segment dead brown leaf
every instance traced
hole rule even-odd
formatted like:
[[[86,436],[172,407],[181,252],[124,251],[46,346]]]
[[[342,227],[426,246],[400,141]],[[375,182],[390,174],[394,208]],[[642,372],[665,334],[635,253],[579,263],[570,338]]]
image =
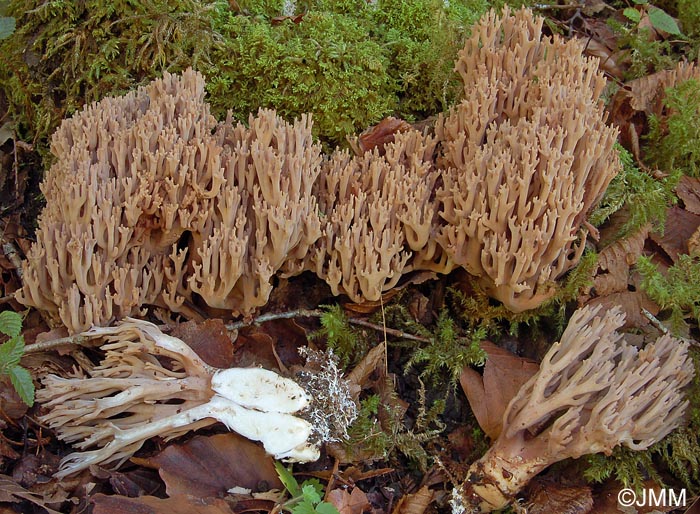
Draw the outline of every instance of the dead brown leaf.
[[[424,486],[415,493],[403,496],[399,501],[391,514],[423,514],[426,510],[433,499],[434,493],[426,486]]]
[[[326,498],[326,500],[337,508],[340,514],[360,514],[371,508],[370,503],[365,493],[358,487],[354,487],[350,493],[344,489],[335,489],[329,492]]]
[[[358,156],[366,152],[371,151],[376,148],[381,155],[385,154],[384,145],[394,142],[394,137],[396,133],[403,132],[411,129],[411,125],[404,120],[392,117],[389,117],[384,119],[376,125],[366,130],[359,136],[357,144],[359,148]]]
[[[179,496],[166,499],[162,499],[152,496],[142,496],[138,498],[129,498],[122,496],[110,496],[99,493],[90,498],[94,507],[92,511],[93,514],[234,514],[224,500],[217,498],[203,498],[197,495],[192,497],[184,496]]]
[[[501,431],[503,415],[508,404],[523,384],[538,371],[539,365],[534,361],[517,356],[488,341],[482,341],[481,346],[488,356],[484,369],[483,375],[468,367],[464,369],[460,377],[460,383],[466,395],[472,410],[483,431],[492,439],[497,438]]]
[[[565,486],[551,480],[535,479],[529,484],[526,495],[528,496],[527,507],[527,514],[587,514],[593,511],[593,500],[591,490],[588,486]],[[596,510],[597,514],[604,512]]]
[[[678,198],[682,200],[685,208],[688,211],[695,214],[700,214],[700,178],[691,177],[684,175],[679,181],[675,189]]]
[[[604,296],[628,290],[629,275],[630,267],[636,263],[643,249],[651,227],[647,224],[634,233],[607,246],[599,254],[597,267],[593,279],[593,285],[596,296]]]
[[[608,310],[618,306],[622,309],[626,316],[624,328],[640,328],[649,324],[649,319],[642,314],[642,309],[645,309],[655,316],[660,311],[659,306],[642,291],[638,290],[634,291],[622,291],[613,293],[605,296],[592,299],[587,304],[591,306],[602,305],[604,310]]]
[[[688,253],[688,241],[700,226],[700,215],[695,214],[676,206],[667,209],[667,218],[663,235],[653,234],[651,236],[652,240],[661,247],[674,263],[677,261],[680,255]]]
[[[274,468],[273,459],[267,455],[262,447],[234,433],[228,433],[208,437],[198,436],[181,445],[171,445],[154,457],[147,459],[137,459],[141,464],[158,469],[161,477],[165,483],[167,494],[173,496],[190,494],[199,497],[217,497],[236,486],[258,491],[261,487],[274,488],[282,488],[281,483]]]
[[[358,391],[366,387],[368,379],[373,372],[381,367],[381,369],[386,369],[386,343],[382,343],[371,349],[365,356],[346,377],[349,382],[359,387]]]
[[[190,321],[173,326],[170,335],[181,339],[197,353],[209,365],[221,368],[228,368],[234,366],[234,346],[227,330],[222,320],[218,319],[208,319],[201,323]]]
[[[28,410],[28,406],[22,401],[12,385],[8,375],[0,375],[0,410],[7,418],[16,420],[21,419]]]
[[[56,498],[27,490],[7,475],[0,475],[0,503],[6,502],[15,503],[25,500],[46,510],[47,514],[60,514],[59,512],[49,507],[47,504],[52,504],[60,501]],[[61,498],[61,501],[66,498]]]

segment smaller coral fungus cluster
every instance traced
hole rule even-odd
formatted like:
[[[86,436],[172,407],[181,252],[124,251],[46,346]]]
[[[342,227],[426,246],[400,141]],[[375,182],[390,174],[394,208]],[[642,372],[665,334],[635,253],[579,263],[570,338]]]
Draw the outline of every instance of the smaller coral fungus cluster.
[[[535,307],[553,295],[554,281],[579,261],[586,235],[582,223],[620,167],[613,146],[617,132],[607,125],[599,98],[605,82],[595,60],[584,58],[581,43],[542,36],[542,21],[525,8],[512,14],[506,8],[501,18],[492,12],[475,27],[455,66],[464,83],[464,100],[438,120],[434,136],[411,129],[395,135],[392,142],[356,156],[339,150],[326,157],[312,138],[309,116],[290,124],[266,109],[251,117],[248,127],[228,121],[216,124],[203,97],[204,78],[190,70],[179,76],[168,75],[125,97],[104,99],[65,121],[53,138],[52,150],[57,158],[42,187],[48,203],[40,219],[37,240],[28,257],[20,302],[45,310],[74,333],[138,312],[148,304],[194,316],[198,309],[222,310],[234,315],[248,314],[268,302],[273,275],[288,276],[311,269],[329,284],[334,294],[344,293],[355,301],[376,300],[411,270],[446,272],[459,265],[477,278],[487,291],[515,312]]]
[[[624,324],[625,316],[618,308],[602,312],[600,306],[592,308],[587,306],[574,312],[559,342],[554,344],[543,359],[538,372],[519,390],[506,409],[500,434],[486,454],[471,465],[467,481],[454,491],[453,510],[455,514],[488,512],[505,507],[530,479],[555,462],[601,451],[609,455],[616,446],[623,445],[634,450],[644,450],[670,433],[681,421],[689,401],[684,400],[683,388],[692,380],[694,372],[692,359],[688,356],[689,344],[666,335],[641,350],[626,342],[618,331]]]

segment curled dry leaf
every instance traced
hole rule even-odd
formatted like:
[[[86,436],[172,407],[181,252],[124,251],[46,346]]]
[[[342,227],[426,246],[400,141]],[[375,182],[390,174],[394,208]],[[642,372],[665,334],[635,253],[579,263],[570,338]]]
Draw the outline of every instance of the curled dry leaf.
[[[616,241],[605,248],[599,253],[597,267],[594,273],[593,284],[596,296],[605,296],[614,293],[628,290],[629,273],[630,267],[636,263],[643,249],[651,227],[647,224],[628,236]]]
[[[552,513],[563,514],[587,514],[593,511],[593,500],[591,490],[588,486],[575,486],[571,487],[562,485],[549,480],[536,480],[531,482],[527,492],[528,499],[526,508],[528,514],[548,514]]]
[[[357,143],[358,148],[355,150],[359,155],[377,148],[381,156],[385,153],[383,149],[385,145],[394,142],[394,137],[396,133],[406,131],[412,128],[410,124],[400,118],[388,117],[376,125],[364,131],[359,137]]]
[[[682,200],[685,208],[688,211],[695,214],[700,214],[700,178],[695,177],[691,177],[684,175],[679,181],[675,189],[678,198]]]
[[[335,506],[339,513],[340,514],[360,514],[371,508],[369,501],[365,493],[358,487],[354,487],[351,493],[343,489],[335,489],[328,493],[326,500]]]
[[[201,323],[197,323],[193,321],[177,324],[170,333],[171,336],[181,339],[201,357],[207,364],[220,368],[229,368],[237,364],[234,360],[234,346],[229,336],[228,331],[221,319],[208,319]]]
[[[700,216],[676,206],[667,209],[667,218],[664,235],[652,234],[651,239],[660,246],[672,260],[675,264],[681,254],[688,254],[688,241],[700,226]]]
[[[406,495],[400,499],[393,511],[393,514],[423,514],[426,510],[433,499],[434,495],[433,491],[426,486],[424,486],[415,493]]]
[[[140,463],[157,469],[166,486],[167,494],[171,497],[190,494],[199,497],[217,497],[234,487],[243,487],[257,493],[261,484],[265,484],[271,488],[281,488],[282,484],[275,470],[272,458],[266,454],[263,448],[236,434],[228,433],[208,437],[198,436],[183,444],[172,444],[159,454],[149,459],[138,459]]]
[[[586,304],[593,307],[597,305],[602,305],[604,310],[608,310],[618,306],[626,316],[625,323],[622,328],[642,328],[650,323],[648,318],[642,314],[642,309],[646,309],[650,313],[655,316],[659,313],[659,306],[652,300],[648,296],[644,291],[638,289],[635,291],[621,291],[612,293],[605,296],[593,298]]]
[[[99,493],[90,498],[94,507],[91,513],[96,514],[233,514],[233,512],[225,501],[219,498],[208,498],[181,496],[163,499],[152,496],[143,496],[136,498],[129,498],[122,496],[110,496]]]
[[[460,377],[460,383],[466,395],[473,412],[483,431],[492,439],[497,438],[502,428],[503,415],[509,402],[527,380],[538,371],[539,367],[536,362],[515,355],[488,341],[482,341],[481,346],[488,356],[482,375],[473,369],[468,367],[464,369]]]

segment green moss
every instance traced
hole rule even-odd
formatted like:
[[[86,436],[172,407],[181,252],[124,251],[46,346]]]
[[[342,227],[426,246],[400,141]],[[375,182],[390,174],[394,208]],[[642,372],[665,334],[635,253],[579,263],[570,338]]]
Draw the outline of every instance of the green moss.
[[[34,142],[45,149],[47,137],[57,126],[60,121],[87,102],[98,100],[107,95],[121,94],[162,74],[163,70],[180,71],[191,65],[195,67],[208,62],[212,47],[217,43],[217,36],[210,27],[212,1],[186,0],[123,0],[112,2],[89,0],[82,2],[58,0],[45,1],[37,0],[28,1],[12,0],[8,11],[17,19],[17,31],[0,45],[5,64],[0,67],[0,87],[7,95],[10,116],[19,126],[21,136]]]
[[[654,231],[663,234],[667,208],[676,203],[677,199],[673,191],[681,175],[677,170],[664,179],[655,179],[650,174],[640,170],[635,164],[632,154],[617,144],[623,170],[612,180],[602,200],[589,218],[589,222],[596,226],[600,225],[621,208],[626,208],[626,220],[620,230],[618,237],[623,237],[634,232],[647,223],[652,223]]]
[[[35,142],[45,151],[47,139],[60,121],[85,103],[125,92],[160,76],[164,70],[177,72],[191,66],[206,74],[210,101],[219,116],[231,108],[235,117],[244,120],[261,106],[275,108],[288,119],[309,111],[314,114],[316,134],[329,146],[345,143],[346,136],[365,129],[391,114],[413,119],[437,113],[452,103],[459,91],[452,66],[471,24],[487,9],[487,0],[455,0],[447,5],[440,0],[380,1],[375,4],[361,0],[310,0],[287,3],[302,19],[280,19],[285,1],[239,1],[240,9],[234,12],[226,0],[118,0],[114,2],[54,0],[11,0],[9,14],[17,19],[17,31],[0,44],[0,50],[7,58],[0,68],[0,88],[8,99],[12,119],[19,124],[21,138]]]
[[[369,38],[367,32],[350,16],[321,12],[308,12],[299,24],[287,20],[275,26],[264,19],[254,17],[227,15],[218,20],[216,26],[224,36],[225,44],[216,55],[217,68],[209,82],[210,99],[215,111],[224,112],[230,108],[236,118],[247,119],[249,113],[260,106],[274,108],[285,118],[294,118],[305,112],[313,113],[315,134],[334,144],[341,143],[346,136],[377,122],[394,111],[397,102],[395,94],[396,86],[387,72],[390,65],[388,57],[379,43]]]
[[[406,366],[408,368],[415,366],[421,368],[420,377],[429,379],[434,382],[439,382],[441,375],[447,374],[451,385],[456,385],[464,368],[470,365],[482,366],[486,360],[486,354],[481,348],[479,343],[486,338],[486,332],[483,328],[464,334],[460,333],[454,321],[450,316],[447,310],[443,309],[439,315],[430,343],[416,347],[411,356]]]
[[[689,176],[700,177],[700,83],[696,80],[689,80],[674,87],[666,89],[664,102],[668,115],[662,119],[650,117],[650,132],[648,137],[647,158],[653,164],[664,170],[668,171],[679,169]]]
[[[687,335],[689,327],[687,321],[691,320],[696,326],[700,325],[700,260],[688,255],[681,255],[677,262],[663,275],[649,257],[640,257],[636,267],[643,277],[642,287],[649,297],[659,305],[663,311],[667,311],[672,331],[677,334]]]

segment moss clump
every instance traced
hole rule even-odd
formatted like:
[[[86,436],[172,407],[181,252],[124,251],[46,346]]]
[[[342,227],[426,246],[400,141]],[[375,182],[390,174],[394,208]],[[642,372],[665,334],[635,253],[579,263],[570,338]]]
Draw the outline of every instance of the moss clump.
[[[695,177],[700,176],[700,83],[696,79],[691,79],[666,90],[663,102],[666,109],[667,115],[662,118],[650,117],[650,130],[648,138],[647,156],[650,162],[662,169],[668,171],[679,169],[685,174]]]
[[[203,0],[156,0],[103,2],[95,0],[80,2],[69,0],[12,0],[7,11],[17,19],[17,31],[0,44],[4,62],[0,69],[0,88],[7,98],[10,117],[17,123],[21,138],[37,143],[40,150],[46,150],[46,140],[62,119],[86,103],[98,100],[107,95],[118,95],[148,82],[166,70],[173,72],[181,71],[191,65],[195,67],[207,62],[218,37],[211,27],[211,12],[214,2]]]
[[[700,325],[700,259],[687,255],[681,255],[677,262],[664,274],[660,272],[655,264],[647,257],[642,257],[638,260],[637,267],[643,278],[641,286],[653,301],[658,304],[663,310],[668,312],[672,331],[676,334],[687,335],[689,329],[688,320],[692,321],[696,326]]]
[[[626,220],[620,230],[618,237],[623,237],[636,231],[647,223],[653,223],[653,229],[659,233],[663,233],[665,223],[667,208],[677,202],[674,189],[682,173],[677,171],[662,179],[655,179],[650,174],[640,170],[635,164],[632,154],[619,145],[617,146],[622,166],[622,170],[611,182],[602,200],[589,218],[589,222],[595,226],[601,225],[613,214],[623,207],[626,209]]]
[[[344,144],[346,135],[362,130],[390,114],[416,119],[446,109],[459,92],[451,66],[470,26],[488,7],[486,0],[456,0],[447,4],[439,0],[383,0],[373,3],[362,0],[328,0],[240,2],[241,9],[234,11],[227,0],[121,0],[116,2],[53,0],[10,0],[9,14],[17,19],[17,31],[0,44],[5,61],[0,68],[0,89],[8,99],[10,117],[19,125],[21,138],[38,143],[45,153],[48,136],[60,121],[87,102],[122,93],[162,75],[162,71],[179,72],[190,65],[207,76],[210,102],[219,115],[231,108],[235,117],[246,121],[249,113],[262,106],[275,108],[288,119],[309,111],[315,115],[316,133],[327,145]]]

